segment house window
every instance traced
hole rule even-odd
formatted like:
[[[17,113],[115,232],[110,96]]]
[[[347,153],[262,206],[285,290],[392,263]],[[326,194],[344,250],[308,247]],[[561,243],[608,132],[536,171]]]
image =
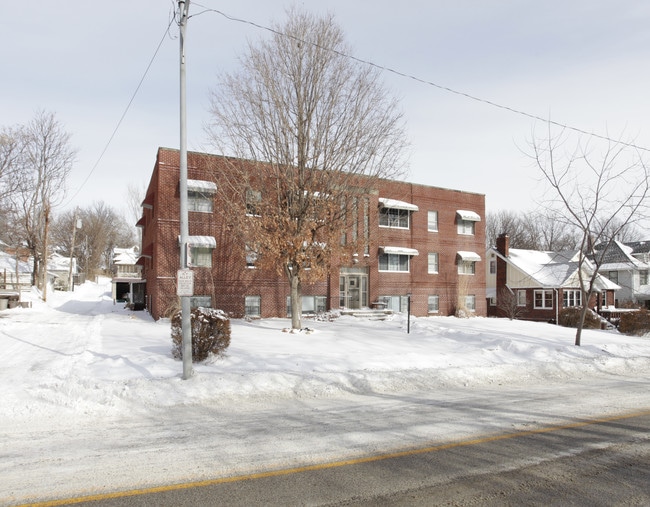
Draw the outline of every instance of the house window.
[[[534,308],[539,309],[549,309],[553,308],[553,290],[534,290]]]
[[[492,275],[496,274],[496,260],[490,260],[489,265],[489,271]]]
[[[245,316],[250,317],[261,317],[261,296],[245,296]]]
[[[639,271],[639,284],[642,285],[648,285],[648,270],[643,270]]]
[[[438,313],[439,311],[439,295],[429,295],[428,298],[428,313]]]
[[[461,260],[458,263],[458,274],[474,275],[475,273],[475,264],[477,264],[473,261],[469,261]]]
[[[188,211],[195,212],[205,212],[209,213],[213,211],[213,203],[212,194],[199,191],[188,190]]]
[[[476,310],[476,296],[474,295],[469,295],[465,296],[465,307],[469,310],[473,312]]]
[[[582,292],[579,290],[563,290],[563,305],[565,308],[572,307],[577,307],[582,305]]]
[[[428,256],[428,273],[431,274],[437,274],[439,271],[439,257],[438,253],[429,253]]]
[[[517,293],[517,306],[526,306],[527,302],[526,301],[526,290],[518,290]]]
[[[497,301],[496,297],[491,297],[490,296],[489,301],[490,306],[497,306]]]
[[[603,290],[601,294],[601,306],[604,307],[608,306],[607,299],[607,291]]]
[[[410,256],[401,254],[389,254],[381,253],[378,258],[379,262],[379,271],[409,272],[409,268]]]
[[[253,216],[260,216],[259,206],[262,199],[262,195],[261,191],[257,191],[250,189],[246,189],[246,214]]]
[[[428,211],[428,231],[431,232],[437,232],[438,230],[438,211]]]
[[[200,307],[208,308],[212,308],[211,296],[206,296],[196,295],[190,297],[190,306],[192,309]]]
[[[457,230],[458,234],[465,235],[475,235],[475,221],[471,220],[465,220],[459,218],[457,224]]]
[[[197,246],[191,246],[191,263],[193,267],[203,267],[212,268],[212,253],[213,249],[209,247]]]
[[[607,277],[613,282],[617,284],[618,284],[618,271],[609,271]]]
[[[403,209],[381,207],[379,211],[379,226],[384,227],[398,228],[409,229],[409,210]]]

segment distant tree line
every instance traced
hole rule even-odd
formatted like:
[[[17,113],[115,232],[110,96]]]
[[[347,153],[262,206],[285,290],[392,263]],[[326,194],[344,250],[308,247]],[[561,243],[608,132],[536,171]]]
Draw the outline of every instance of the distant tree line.
[[[110,252],[114,246],[132,246],[135,241],[134,230],[119,213],[102,202],[96,203],[87,208],[57,212],[66,198],[67,180],[76,159],[76,151],[70,144],[70,135],[52,112],[38,111],[32,119],[23,124],[0,127],[0,238],[9,248],[27,251],[33,260],[32,282],[46,293],[45,276],[48,258],[54,251],[68,257],[71,253],[72,235],[76,232],[76,242],[73,254],[82,272],[89,277],[99,273],[110,264]],[[75,217],[81,220],[82,229],[74,230]]]
[[[511,248],[531,250],[550,251],[557,251],[576,250],[581,248],[584,234],[582,228],[558,219],[556,215],[545,210],[537,211],[524,211],[501,210],[486,213],[486,248],[496,246],[496,238],[503,233],[508,233]],[[608,237],[615,236],[615,239],[624,243],[643,240],[641,233],[631,222],[622,226],[615,220],[608,224],[609,233],[606,231],[601,233],[601,237]]]

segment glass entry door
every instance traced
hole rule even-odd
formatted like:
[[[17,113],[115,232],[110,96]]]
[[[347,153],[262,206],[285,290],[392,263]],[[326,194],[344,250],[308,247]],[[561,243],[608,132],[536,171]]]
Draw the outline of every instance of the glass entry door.
[[[363,268],[341,268],[340,277],[340,299],[339,304],[340,308],[357,309],[363,308],[368,306],[368,276],[367,269]]]

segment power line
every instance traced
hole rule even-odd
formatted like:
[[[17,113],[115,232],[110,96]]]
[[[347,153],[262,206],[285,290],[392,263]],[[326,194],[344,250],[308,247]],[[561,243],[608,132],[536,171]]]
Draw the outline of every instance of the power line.
[[[195,5],[205,9],[195,15],[202,14],[206,12],[213,12],[222,16],[228,20],[245,24],[303,43],[309,44],[317,48],[322,49],[371,67],[405,78],[481,103],[541,122],[603,140],[639,150],[650,152],[650,148],[643,147],[635,144],[613,139],[608,136],[586,131],[577,127],[562,123],[509,106],[492,101],[433,82],[389,67],[377,64],[371,61],[350,55],[337,50],[321,46],[312,42],[303,40],[297,37],[251,21],[234,17],[216,9],[209,8],[195,2]]]
[[[79,194],[99,165],[121,126],[135,99],[163,43],[168,35],[170,26],[175,22],[175,12],[170,21],[147,66],[128,103],[104,147],[99,156],[84,180],[73,195],[67,201],[68,204]]]

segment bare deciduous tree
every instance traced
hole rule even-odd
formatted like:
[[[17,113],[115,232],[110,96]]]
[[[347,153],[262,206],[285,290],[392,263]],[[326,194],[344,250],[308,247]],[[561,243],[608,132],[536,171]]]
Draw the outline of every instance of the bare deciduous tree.
[[[75,246],[73,255],[77,260],[79,270],[90,277],[100,274],[105,274],[111,263],[114,247],[128,247],[133,245],[135,241],[133,229],[120,214],[100,200],[89,207],[65,212],[58,217],[53,227],[52,238],[52,244],[56,246],[62,255],[69,256],[72,245],[72,238],[76,219],[81,220],[81,229],[76,231]]]
[[[513,290],[508,287],[502,287],[499,292],[497,299],[497,310],[511,320],[517,319],[525,313],[526,307],[519,304],[517,295]]]
[[[510,244],[512,248],[549,251],[559,251],[575,249],[579,243],[579,235],[575,228],[559,222],[544,210],[539,211],[519,212],[501,210],[501,211],[488,213],[486,220],[486,240],[488,249],[496,244],[496,238],[502,233],[507,233],[510,238]]]
[[[245,243],[258,254],[256,264],[286,275],[291,292],[292,328],[301,328],[301,283],[322,278],[329,268],[331,256],[342,256],[341,233],[347,228],[355,203],[375,185],[378,178],[396,177],[405,168],[404,149],[406,145],[402,115],[395,100],[381,87],[377,70],[361,65],[344,55],[350,54],[341,30],[330,16],[321,18],[293,9],[288,12],[288,19],[284,26],[277,26],[271,39],[249,47],[240,72],[226,76],[212,96],[210,135],[217,149],[248,160],[264,162],[257,175],[234,171],[239,177],[227,182],[239,206],[255,206],[255,213],[239,213],[240,223],[233,229],[241,232]]]
[[[600,289],[597,285],[598,271],[604,260],[609,247],[620,233],[639,221],[647,219],[647,201],[649,188],[648,169],[638,151],[630,148],[628,144],[612,141],[606,142],[599,152],[591,145],[593,141],[582,144],[579,140],[570,150],[566,149],[569,137],[565,130],[554,136],[549,126],[548,135],[542,139],[536,138],[531,142],[532,156],[549,188],[547,210],[559,224],[575,228],[580,234],[578,272],[583,305],[579,324],[576,333],[575,345],[580,345],[582,331],[589,301]],[[593,247],[599,243],[602,247],[596,252]]]
[[[34,259],[33,277],[35,283],[43,288],[46,275],[42,265],[47,256],[47,242],[46,227],[50,219],[51,210],[61,203],[65,195],[66,181],[77,154],[70,146],[70,134],[66,132],[53,113],[39,112],[29,123],[17,129],[20,155],[16,162],[16,187],[11,195],[13,219],[18,226],[17,229],[21,234],[14,239],[25,242]]]

